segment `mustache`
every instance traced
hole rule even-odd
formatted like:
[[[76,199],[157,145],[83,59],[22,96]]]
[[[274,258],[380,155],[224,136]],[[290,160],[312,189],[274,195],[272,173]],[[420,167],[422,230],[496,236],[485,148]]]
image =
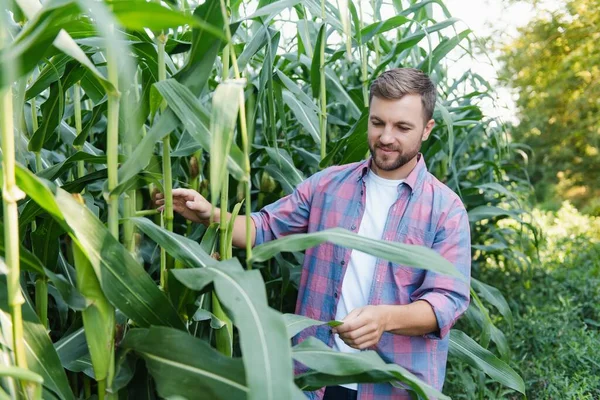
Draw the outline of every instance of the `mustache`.
[[[376,147],[382,149],[389,151],[400,151],[400,149],[399,147],[391,146],[386,146],[378,144]]]

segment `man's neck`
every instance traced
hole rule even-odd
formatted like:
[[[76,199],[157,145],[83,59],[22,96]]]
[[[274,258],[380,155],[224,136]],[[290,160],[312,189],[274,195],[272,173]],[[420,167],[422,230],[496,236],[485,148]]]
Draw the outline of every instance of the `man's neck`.
[[[376,166],[373,161],[371,165],[371,169],[380,177],[386,179],[393,180],[397,180],[406,179],[408,176],[416,166],[418,162],[418,155],[412,159],[401,167],[397,169],[388,171],[382,170]]]

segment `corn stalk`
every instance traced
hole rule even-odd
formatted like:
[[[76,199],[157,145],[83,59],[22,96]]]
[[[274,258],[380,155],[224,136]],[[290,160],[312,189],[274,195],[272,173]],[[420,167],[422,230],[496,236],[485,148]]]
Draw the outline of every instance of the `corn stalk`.
[[[327,34],[326,31],[326,23],[325,0],[321,0],[321,13],[323,36],[320,45],[320,49],[316,49],[319,53],[320,87],[320,131],[321,145],[320,149],[321,159],[325,158],[327,154],[326,143],[327,145],[327,111],[325,67],[325,47]]]
[[[11,317],[12,327],[12,343],[15,365],[25,370],[27,369],[27,364],[23,334],[22,305],[25,301],[21,292],[20,279],[20,253],[18,213],[17,202],[25,197],[24,193],[20,190],[16,183],[15,172],[15,152],[12,90],[10,80],[5,78],[6,84],[0,92],[0,126],[2,141],[2,160],[3,182],[2,194],[4,223],[5,262],[8,268],[7,279],[7,294]],[[0,32],[0,45],[5,42],[5,34],[3,28]],[[7,67],[9,74],[11,68]]]

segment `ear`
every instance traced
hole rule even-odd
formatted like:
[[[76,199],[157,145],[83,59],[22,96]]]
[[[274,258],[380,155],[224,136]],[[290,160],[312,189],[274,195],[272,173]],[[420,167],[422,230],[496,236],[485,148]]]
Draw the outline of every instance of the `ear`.
[[[427,123],[424,128],[422,139],[422,141],[426,141],[428,138],[435,124],[435,121],[432,119],[430,119]]]

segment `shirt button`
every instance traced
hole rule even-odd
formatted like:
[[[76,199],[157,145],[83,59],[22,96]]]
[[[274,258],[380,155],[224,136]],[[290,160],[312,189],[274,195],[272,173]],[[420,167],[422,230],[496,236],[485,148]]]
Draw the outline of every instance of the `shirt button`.
[[[343,266],[345,265],[345,261],[343,259],[341,262],[342,267]]]
[[[338,298],[338,292],[334,292],[334,298]]]
[[[353,224],[351,227],[351,230],[355,230],[356,229],[356,225]]]

